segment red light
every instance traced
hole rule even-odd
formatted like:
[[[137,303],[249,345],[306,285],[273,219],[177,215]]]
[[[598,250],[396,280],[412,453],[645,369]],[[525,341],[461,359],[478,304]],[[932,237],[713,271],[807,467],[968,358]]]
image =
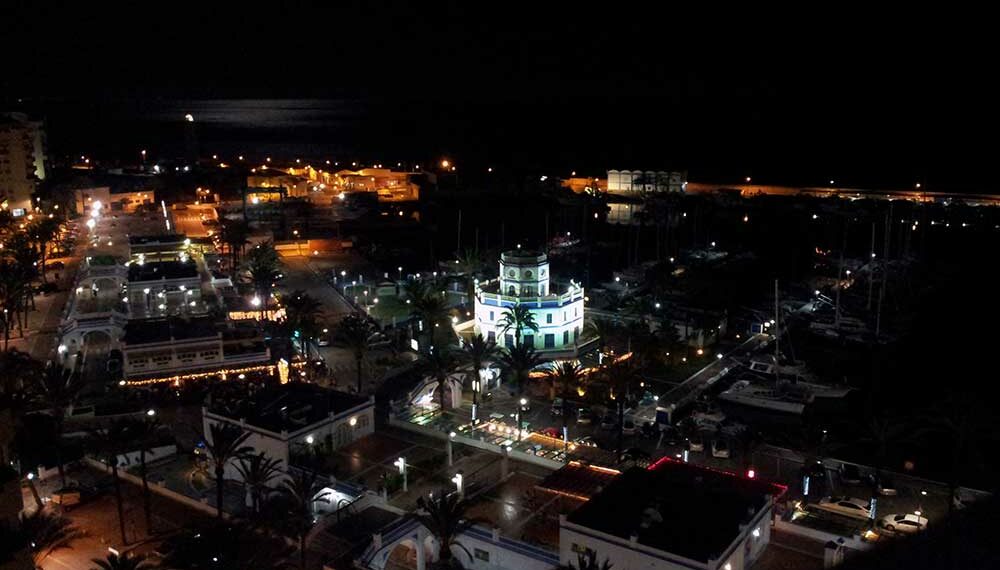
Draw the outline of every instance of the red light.
[[[754,479],[756,474],[754,469],[750,468],[747,472],[747,478],[752,479]]]

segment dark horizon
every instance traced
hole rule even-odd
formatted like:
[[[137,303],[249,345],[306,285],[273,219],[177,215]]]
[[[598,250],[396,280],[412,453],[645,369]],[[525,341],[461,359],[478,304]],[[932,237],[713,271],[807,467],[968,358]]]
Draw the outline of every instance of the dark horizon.
[[[364,16],[347,9],[332,16],[335,27],[309,27],[305,19],[324,20],[321,11],[298,9],[291,17],[236,14],[223,7],[203,7],[196,12],[147,10],[113,15],[90,9],[31,14],[27,7],[17,29],[3,38],[17,54],[0,82],[4,108],[26,102],[50,120],[49,146],[56,152],[130,157],[142,145],[178,155],[183,114],[196,114],[202,151],[347,156],[382,162],[432,159],[445,154],[472,168],[494,166],[532,173],[545,170],[599,173],[611,168],[686,169],[693,179],[738,183],[748,175],[762,183],[824,185],[832,178],[844,186],[899,189],[921,184],[928,191],[995,193],[993,157],[987,141],[999,124],[991,78],[982,70],[983,38],[971,28],[955,40],[895,21],[891,27],[847,14],[793,27],[719,22],[704,30],[653,14],[612,15],[530,14],[511,9],[487,16],[462,6],[446,4],[437,8],[395,7]],[[308,105],[289,110],[296,99]]]

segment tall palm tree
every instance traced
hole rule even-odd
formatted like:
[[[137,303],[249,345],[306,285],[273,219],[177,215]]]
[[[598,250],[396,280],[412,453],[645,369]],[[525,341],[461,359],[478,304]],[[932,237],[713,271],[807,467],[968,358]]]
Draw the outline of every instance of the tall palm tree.
[[[40,266],[40,273],[43,283],[46,279],[45,271],[44,269],[49,251],[49,247],[58,233],[59,227],[59,221],[52,218],[43,217],[29,229],[30,236],[34,239],[37,250],[39,252]]]
[[[36,381],[35,391],[40,404],[49,408],[53,417],[56,434],[56,443],[55,450],[58,470],[61,486],[66,488],[66,478],[63,457],[62,437],[64,430],[67,410],[75,404],[84,386],[83,382],[80,376],[72,371],[56,364],[49,364],[41,375],[35,377]]]
[[[143,509],[147,536],[152,536],[153,532],[151,509],[151,495],[148,482],[147,459],[147,454],[156,444],[161,424],[155,416],[148,415],[140,419],[133,419],[129,428],[135,444],[139,449],[140,471],[143,489]]]
[[[617,437],[616,454],[619,462],[623,460],[624,414],[627,400],[633,389],[637,387],[641,380],[639,367],[635,359],[628,359],[603,366],[602,374],[613,391],[613,398],[616,404],[617,418]]]
[[[30,547],[36,568],[40,567],[41,563],[51,554],[56,551],[71,548],[72,543],[86,535],[82,530],[75,526],[71,520],[64,516],[39,508],[30,514],[22,513],[20,517],[19,539]]]
[[[277,253],[272,243],[268,241],[257,245],[246,254],[243,267],[246,274],[246,280],[252,285],[255,295],[260,301],[260,312],[262,319],[267,312],[271,294],[274,284],[279,278],[278,268],[280,263]]]
[[[514,382],[518,395],[518,400],[524,397],[525,392],[530,376],[530,372],[543,361],[531,346],[524,345],[518,345],[509,349],[500,357],[501,367],[508,379]],[[521,426],[517,426],[519,435]]]
[[[584,377],[582,372],[582,368],[579,364],[572,362],[566,361],[561,363],[548,373],[550,380],[554,385],[558,385],[562,400],[562,423],[564,438],[564,452],[568,450],[568,440],[565,436],[568,426],[569,401],[574,395],[578,388],[582,383]]]
[[[363,370],[364,360],[368,350],[370,338],[376,332],[366,316],[359,312],[355,312],[343,317],[336,332],[352,352],[355,360],[357,375],[357,393],[361,393],[363,389]]]
[[[313,342],[318,332],[317,320],[321,318],[322,312],[322,304],[302,289],[293,291],[282,297],[285,310],[286,324],[289,330],[289,336],[293,338],[297,336],[300,340],[304,355],[308,360],[310,343]]]
[[[300,557],[300,569],[304,570],[306,566],[306,539],[314,523],[315,517],[312,506],[316,503],[329,503],[328,492],[316,493],[319,487],[315,473],[304,471],[298,471],[283,482],[279,490],[284,500],[286,525],[298,541]]]
[[[116,503],[122,544],[128,544],[126,533],[124,515],[124,508],[119,470],[119,456],[127,451],[133,443],[132,422],[125,418],[112,420],[107,427],[95,430],[91,435],[91,442],[98,454],[106,460],[111,469],[114,483]]]
[[[260,515],[271,482],[282,474],[281,466],[283,462],[279,459],[269,457],[262,451],[256,454],[251,454],[240,458],[236,468],[250,492],[252,501],[252,513],[255,519]]]
[[[445,298],[439,294],[429,293],[422,297],[412,300],[412,315],[420,321],[424,329],[424,333],[429,340],[429,343],[432,347],[441,336],[441,334],[436,332],[442,325],[446,326],[450,325],[448,305]]]
[[[472,366],[469,375],[469,381],[473,396],[473,405],[478,411],[478,393],[477,386],[481,377],[481,372],[484,368],[484,364],[495,357],[498,351],[495,343],[487,340],[481,334],[477,334],[470,339],[463,342],[463,359]]]
[[[91,560],[95,566],[90,570],[148,570],[153,568],[144,555],[133,555],[127,552],[122,554],[110,553],[103,559],[96,558]]]
[[[514,332],[514,342],[515,346],[519,346],[522,342],[522,333],[526,330],[530,330],[537,334],[539,327],[527,305],[518,304],[504,310],[496,324],[501,328],[502,334],[507,334],[512,328]]]
[[[602,318],[595,318],[587,322],[584,326],[584,334],[589,337],[598,339],[598,348],[601,353],[604,353],[612,338],[619,334],[622,328],[619,322],[610,319]]]
[[[437,390],[439,397],[439,408],[442,415],[446,408],[445,391],[450,377],[457,369],[457,360],[451,352],[444,349],[439,350],[422,352],[420,361],[422,367],[426,373],[434,378],[437,382]]]
[[[225,221],[220,228],[221,233],[220,240],[229,248],[230,256],[230,263],[233,268],[238,266],[239,259],[248,243],[248,238],[250,233],[249,228],[245,221]]]
[[[447,568],[462,567],[454,558],[451,548],[456,545],[463,550],[472,561],[472,555],[465,546],[458,542],[458,537],[480,521],[464,517],[470,504],[456,493],[432,498],[420,497],[417,501],[417,509],[411,516],[419,522],[434,536],[437,541],[439,549],[437,568]]]
[[[206,448],[212,459],[216,484],[217,517],[222,518],[223,508],[225,473],[225,468],[230,461],[237,460],[252,451],[251,447],[243,445],[251,434],[232,424],[211,424],[210,429],[211,441],[206,441]]]

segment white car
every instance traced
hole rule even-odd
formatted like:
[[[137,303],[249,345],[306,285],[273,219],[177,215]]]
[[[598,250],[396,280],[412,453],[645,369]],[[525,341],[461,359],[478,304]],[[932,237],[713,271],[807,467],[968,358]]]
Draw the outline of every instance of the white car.
[[[916,534],[926,529],[928,523],[927,519],[916,514],[892,514],[881,518],[879,522],[879,526],[888,531],[901,534]]]
[[[864,519],[869,519],[870,513],[869,502],[862,499],[846,497],[828,497],[823,499],[815,506],[819,509],[855,518]]]
[[[726,440],[722,439],[716,439],[712,441],[712,456],[718,458],[730,458],[730,450]]]

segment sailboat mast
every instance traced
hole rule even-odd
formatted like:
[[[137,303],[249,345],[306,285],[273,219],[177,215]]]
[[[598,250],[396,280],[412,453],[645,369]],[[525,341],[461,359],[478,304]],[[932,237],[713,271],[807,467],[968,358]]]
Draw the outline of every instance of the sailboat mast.
[[[775,339],[775,372],[777,376],[780,360],[780,351],[779,347],[780,335],[779,331],[780,323],[779,300],[779,288],[778,281],[776,278],[774,283],[775,301],[775,325],[774,329]]]

